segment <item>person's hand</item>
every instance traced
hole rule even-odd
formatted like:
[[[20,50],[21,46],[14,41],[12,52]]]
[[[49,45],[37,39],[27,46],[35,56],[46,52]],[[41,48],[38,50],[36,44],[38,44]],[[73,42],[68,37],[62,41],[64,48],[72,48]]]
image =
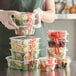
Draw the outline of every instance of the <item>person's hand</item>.
[[[1,12],[0,10],[0,21],[1,21],[3,25],[5,25],[6,28],[11,29],[18,29],[19,27],[13,22],[12,15],[15,15],[19,12],[15,11],[6,11],[2,10]]]
[[[36,28],[40,28],[41,26],[41,20],[43,12],[40,8],[38,8],[33,11],[35,15],[35,23],[34,27]]]

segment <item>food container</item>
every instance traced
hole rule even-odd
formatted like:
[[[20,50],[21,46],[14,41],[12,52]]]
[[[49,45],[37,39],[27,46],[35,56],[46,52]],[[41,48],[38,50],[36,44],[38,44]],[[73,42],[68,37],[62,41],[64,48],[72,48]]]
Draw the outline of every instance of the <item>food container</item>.
[[[11,44],[11,48],[13,51],[20,52],[24,52],[34,50],[38,50],[39,48],[39,44],[33,47],[31,46],[33,45],[25,46],[24,46],[16,44]]]
[[[39,68],[39,59],[32,59],[29,63],[28,67],[29,65],[28,70],[35,70]]]
[[[39,60],[37,59],[32,60],[22,61],[12,59],[12,58],[13,57],[10,56],[6,57],[6,59],[8,63],[8,67],[13,69],[22,70],[26,71],[25,70],[27,71],[30,70],[36,70],[38,68],[39,64]]]
[[[24,36],[25,34],[25,36],[28,35],[34,35],[35,31],[35,28],[31,25],[23,27],[18,27],[20,28],[15,30],[15,34],[18,35]]]
[[[12,51],[11,49],[12,59],[17,60],[22,60],[20,61],[27,60],[36,59],[40,56],[39,55],[40,50],[32,51],[24,52],[20,52]]]
[[[65,47],[67,42],[69,42],[64,40],[59,40],[59,42],[57,44],[55,40],[48,40],[48,46],[51,47]]]
[[[40,38],[37,38],[33,36],[16,36],[14,37],[10,37],[11,43],[13,43],[26,46],[26,45],[30,45],[34,43],[36,44],[40,44],[39,43]]]
[[[57,39],[62,40],[67,40],[67,35],[70,35],[66,32],[68,31],[56,30],[48,30],[48,38],[53,40]]]
[[[40,38],[33,37],[31,36],[26,36],[28,37],[24,36],[18,36],[16,37],[12,37],[10,38],[11,42],[11,49],[15,51],[23,52],[32,50],[36,50],[39,49],[39,42]]]
[[[12,59],[12,58],[13,57],[10,56],[6,57],[6,59],[8,63],[8,67],[11,68],[21,70],[28,70],[28,67],[29,61],[25,61],[26,64],[24,64],[24,61],[21,61]]]
[[[51,57],[49,58],[51,59],[45,58],[39,58],[39,62],[41,71],[47,72],[46,71],[54,70],[56,63],[55,62],[55,58]]]
[[[17,24],[15,25],[21,26],[25,26],[34,25],[35,23],[35,14],[28,12],[22,12],[20,13],[19,13],[15,15],[14,14],[13,21]]]
[[[49,48],[48,51],[48,56],[51,57],[55,57],[57,59],[61,60],[65,58],[66,56],[66,52],[68,51],[67,48],[58,48],[54,47],[56,48]]]
[[[69,67],[71,62],[71,58],[69,56],[65,56],[67,57],[61,60],[58,60],[57,65],[56,63],[56,68],[65,68]]]

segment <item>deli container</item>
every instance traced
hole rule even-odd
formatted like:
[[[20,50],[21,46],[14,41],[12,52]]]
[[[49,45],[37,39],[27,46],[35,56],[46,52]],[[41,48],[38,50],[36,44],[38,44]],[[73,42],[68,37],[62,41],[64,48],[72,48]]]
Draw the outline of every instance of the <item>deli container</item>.
[[[48,46],[51,47],[66,47],[66,43],[70,41],[65,40],[67,41],[63,40],[56,41],[54,40],[48,40]]]
[[[24,70],[25,71],[38,69],[39,65],[39,60],[37,59],[32,60],[22,61],[12,59],[11,55],[10,57],[9,55],[7,58],[6,56],[6,59],[8,63],[8,67],[13,69],[20,70]]]
[[[16,37],[12,37],[10,38],[11,42],[10,45],[11,43],[11,49],[15,51],[23,52],[26,51],[35,50],[39,49],[39,44],[40,38],[33,37],[31,36],[26,36],[28,37],[24,36],[18,36]]]
[[[39,58],[39,54],[40,50],[32,51],[24,52],[20,52],[12,51],[11,49],[12,59],[17,60],[22,60],[20,61],[27,60],[35,59]]]
[[[6,57],[6,59],[8,63],[8,67],[11,68],[21,70],[25,70],[23,69],[28,70],[28,67],[29,61],[26,61],[26,64],[24,64],[24,61],[21,61],[12,59],[12,58],[13,57],[10,56]]]
[[[19,27],[19,29],[16,29],[15,32],[16,35],[26,36],[27,35],[34,35],[35,31],[35,28],[31,25],[23,27]]]
[[[62,30],[48,30],[48,38],[52,39],[53,40],[57,39],[62,40],[66,40],[67,39],[67,35],[70,35],[66,32],[68,31]]]
[[[39,63],[41,71],[46,72],[52,70],[56,69],[55,68],[56,63],[55,62],[55,58],[51,57],[49,59],[45,57],[41,58],[39,58]]]
[[[34,25],[35,23],[35,14],[28,12],[21,12],[19,13],[15,15],[14,14],[13,21],[17,24],[15,25],[21,26],[25,26]]]
[[[48,51],[48,56],[50,57],[54,57],[60,60],[64,59],[66,56],[66,52],[68,51],[67,48],[60,48],[62,47],[58,48],[54,47],[56,48],[49,48]]]
[[[56,66],[56,68],[66,68],[70,67],[71,59],[69,56],[65,56],[67,57],[61,60],[58,60]]]

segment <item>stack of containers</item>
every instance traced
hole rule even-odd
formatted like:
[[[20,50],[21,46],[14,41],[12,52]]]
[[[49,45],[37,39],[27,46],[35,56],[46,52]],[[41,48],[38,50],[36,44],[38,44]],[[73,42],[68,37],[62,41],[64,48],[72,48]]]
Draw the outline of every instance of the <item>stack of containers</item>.
[[[31,13],[22,13],[24,12],[20,13],[14,16],[13,19],[13,20],[16,24],[16,25],[20,26],[18,27],[20,28],[15,30],[16,35],[21,35],[19,36],[11,37],[10,39],[11,43],[10,41],[11,49],[10,49],[12,56],[10,56],[6,57],[8,63],[8,67],[16,69],[25,70],[33,70],[37,68],[38,68],[38,64],[39,60],[38,61],[39,55],[39,50],[40,52],[39,46],[40,42],[40,38],[39,38],[32,36],[28,36],[30,35],[34,35],[35,31],[34,24],[35,26],[35,22],[36,18],[35,20],[35,14]],[[40,22],[39,23],[40,25]]]
[[[48,47],[49,45],[48,53],[49,59],[51,57],[55,57],[56,59],[56,63],[57,63],[56,67],[59,68],[64,68],[68,66],[69,66],[70,62],[70,59],[67,55],[66,57],[66,53],[68,50],[66,47],[66,43],[68,42],[67,39],[68,34],[67,31],[55,30],[48,30]]]

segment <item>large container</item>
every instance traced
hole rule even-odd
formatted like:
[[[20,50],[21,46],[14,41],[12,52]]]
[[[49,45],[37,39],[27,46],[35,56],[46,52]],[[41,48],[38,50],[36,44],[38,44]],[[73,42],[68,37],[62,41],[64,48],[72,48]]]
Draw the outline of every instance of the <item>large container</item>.
[[[53,40],[57,39],[62,40],[67,40],[67,35],[70,35],[66,32],[68,31],[62,30],[48,30],[48,38],[52,39]]]
[[[24,36],[25,34],[25,36],[28,35],[34,35],[35,31],[35,28],[31,25],[23,27],[18,27],[20,28],[15,30],[15,34],[18,35]]]
[[[17,60],[22,60],[20,61],[27,60],[35,59],[39,58],[39,54],[40,50],[33,51],[23,52],[18,52],[11,50],[12,58],[12,59]]]
[[[24,36],[18,36],[16,37],[12,37],[10,38],[11,42],[11,49],[15,51],[24,52],[34,50],[38,50],[39,48],[39,42],[40,38],[33,37],[31,36],[26,36],[28,37]]]
[[[48,56],[50,57],[54,57],[60,60],[64,59],[65,57],[66,59],[66,52],[68,51],[67,48],[58,48],[54,47],[56,48],[49,48],[48,51]]]
[[[54,70],[55,68],[56,63],[55,62],[55,58],[51,57],[52,58],[47,59],[49,58],[39,58],[39,62],[41,71],[47,72],[46,71]]]
[[[13,69],[22,70],[26,70],[26,71],[30,70],[34,70],[38,69],[39,64],[39,60],[37,59],[33,60],[21,61],[12,59],[12,58],[13,57],[10,56],[6,57],[6,59],[8,63],[8,67]]]

